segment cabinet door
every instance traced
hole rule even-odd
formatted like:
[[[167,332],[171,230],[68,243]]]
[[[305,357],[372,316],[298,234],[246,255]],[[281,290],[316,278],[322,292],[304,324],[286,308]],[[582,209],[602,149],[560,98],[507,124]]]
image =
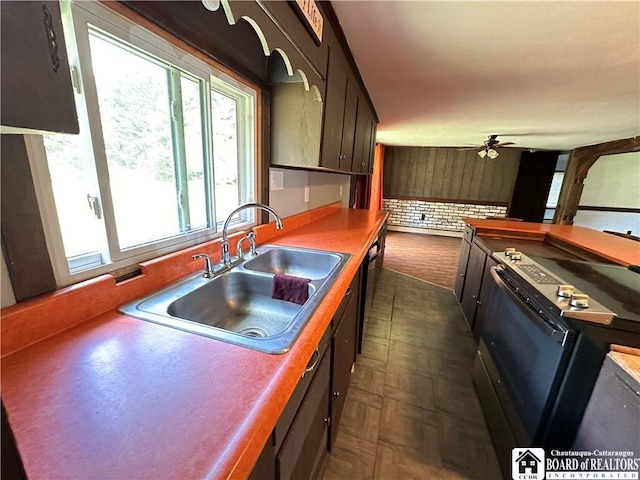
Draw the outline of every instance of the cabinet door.
[[[348,66],[345,58],[336,41],[335,46],[330,46],[325,99],[324,104],[324,112],[322,142],[321,166],[332,169],[339,169],[342,143],[342,135],[347,87],[347,76]]]
[[[330,362],[330,355],[325,355],[304,399],[277,458],[278,478],[282,480],[295,479],[316,479],[327,451],[328,431],[330,421],[329,412]]]
[[[487,289],[486,285],[489,285],[493,281],[491,278],[491,268],[497,265],[497,262],[487,255],[484,267],[484,272],[482,276],[482,279],[478,296],[477,306],[473,328],[473,334],[477,341],[479,340],[486,317],[486,311]],[[482,288],[484,284],[485,288]]]
[[[353,153],[352,172],[371,173],[372,167],[372,159],[375,143],[375,129],[376,125],[372,109],[370,107],[368,102],[364,96],[360,95],[358,101],[358,105],[355,132],[355,136]]]
[[[460,303],[463,298],[463,291],[468,263],[471,244],[463,239],[461,246],[461,251],[456,276],[454,288],[455,295]]]
[[[365,136],[365,145],[368,145],[368,153],[365,160],[367,165],[363,172],[363,173],[372,174],[373,172],[374,157],[376,140],[377,124],[373,115],[373,112],[371,112],[371,118],[369,123],[368,136],[368,144],[366,144],[367,140]]]
[[[332,342],[332,369],[331,392],[331,411],[330,440],[329,449],[334,445],[341,416],[349,387],[351,371],[356,355],[357,324],[358,316],[358,305],[357,298],[353,294],[348,297],[348,304],[343,316],[334,334]]]
[[[330,345],[333,333],[332,328],[328,327],[318,345],[317,349],[312,355],[303,374],[282,413],[273,431],[273,443],[276,451],[279,449],[287,434],[312,381],[319,370],[319,360],[322,359]]]
[[[605,359],[580,425],[572,449],[592,451],[597,449],[621,451],[640,451],[640,435],[638,435],[638,427],[640,415],[640,379],[629,370],[624,368],[611,356],[619,354],[610,353]],[[628,359],[618,356],[617,358],[631,366],[638,359],[632,355],[625,355]]]
[[[352,169],[353,172],[363,172],[363,166],[366,161],[366,156],[368,152],[368,148],[365,148],[365,138],[368,127],[368,107],[365,101],[361,96],[358,100],[358,104],[355,127],[353,152]]]
[[[0,51],[1,71],[1,99],[0,122],[2,126],[39,131],[78,133],[79,129],[58,1],[20,1],[18,2],[2,2]]]
[[[347,85],[346,97],[344,101],[344,115],[342,133],[341,147],[339,159],[340,159],[340,169],[344,171],[354,171],[353,160],[353,155],[355,136],[356,120],[359,98],[359,87],[353,75],[349,73]]]
[[[484,251],[474,243],[470,248],[470,252],[463,290],[461,306],[469,327],[473,329],[474,325],[477,303],[484,270],[486,255]]]

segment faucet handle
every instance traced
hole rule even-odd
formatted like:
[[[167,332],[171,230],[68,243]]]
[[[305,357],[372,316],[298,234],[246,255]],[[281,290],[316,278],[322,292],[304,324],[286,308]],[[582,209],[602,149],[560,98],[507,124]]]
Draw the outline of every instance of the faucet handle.
[[[257,255],[256,250],[256,242],[255,238],[256,238],[255,232],[252,230],[248,233],[247,238],[249,239],[250,243],[250,248],[249,255],[253,257]]]
[[[192,259],[196,260],[197,259],[204,259],[205,261],[204,271],[203,276],[205,278],[211,278],[213,277],[215,272],[214,271],[210,256],[206,254],[200,253],[198,254],[192,255]]]
[[[252,231],[247,234],[247,235],[243,237],[238,241],[236,249],[237,253],[237,258],[241,260],[245,260],[245,254],[242,248],[242,245],[246,239],[250,242],[250,249],[248,253],[250,257],[256,255],[255,250],[255,233]]]

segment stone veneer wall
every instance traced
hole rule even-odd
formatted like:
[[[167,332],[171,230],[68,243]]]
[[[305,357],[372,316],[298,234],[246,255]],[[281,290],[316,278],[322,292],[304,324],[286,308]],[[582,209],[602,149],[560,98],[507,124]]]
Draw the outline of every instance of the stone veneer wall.
[[[383,209],[390,213],[388,220],[389,226],[397,226],[450,231],[464,231],[465,224],[461,219],[465,217],[484,218],[488,216],[506,216],[507,206],[436,202],[417,200],[383,199]],[[424,219],[421,218],[424,213]]]

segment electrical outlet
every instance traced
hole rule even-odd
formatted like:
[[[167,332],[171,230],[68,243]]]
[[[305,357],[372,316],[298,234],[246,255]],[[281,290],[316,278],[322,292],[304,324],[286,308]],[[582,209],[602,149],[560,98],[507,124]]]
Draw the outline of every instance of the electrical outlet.
[[[305,186],[304,191],[304,202],[307,203],[309,202],[309,187],[307,186]]]
[[[339,196],[342,197],[343,193],[343,187],[341,184],[339,187]]]
[[[284,190],[284,172],[271,170],[270,172],[271,188],[272,191],[277,191]]]

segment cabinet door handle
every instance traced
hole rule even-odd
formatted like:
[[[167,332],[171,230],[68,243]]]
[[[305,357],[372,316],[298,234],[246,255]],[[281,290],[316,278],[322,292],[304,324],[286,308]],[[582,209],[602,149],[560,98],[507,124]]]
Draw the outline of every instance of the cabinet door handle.
[[[463,278],[464,276],[464,274],[462,273],[458,275],[460,276],[459,277]]]
[[[482,304],[481,301],[477,300],[476,303],[477,305],[481,305]]]
[[[56,74],[60,66],[60,62],[58,54],[58,44],[55,30],[53,28],[53,18],[49,10],[46,5],[42,5],[43,17],[43,22],[45,29],[48,43],[52,69]]]
[[[318,347],[314,352],[310,361],[310,363],[305,370],[302,375],[302,378],[308,373],[312,372],[315,368],[317,365],[319,361],[319,352]]]
[[[330,426],[331,422],[331,417],[326,417],[328,418],[324,418],[323,421],[328,426]]]
[[[344,295],[345,298],[351,296],[352,292],[351,288],[348,288]]]
[[[334,392],[333,391],[333,395],[334,397],[338,397],[340,396],[340,392],[338,391]]]

